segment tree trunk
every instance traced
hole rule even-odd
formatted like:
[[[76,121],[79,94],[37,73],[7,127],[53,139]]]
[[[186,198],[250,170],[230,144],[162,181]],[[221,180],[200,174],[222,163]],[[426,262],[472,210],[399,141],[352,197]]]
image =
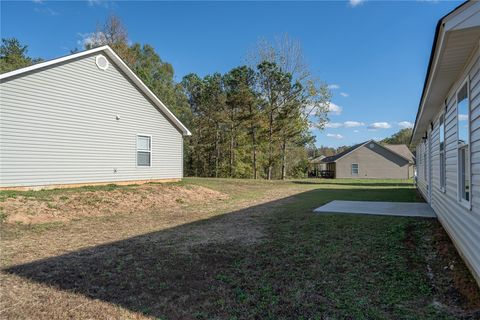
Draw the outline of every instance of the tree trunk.
[[[286,176],[286,138],[284,138],[282,144],[282,162],[281,179],[284,180],[285,180]]]
[[[253,164],[252,162],[253,168],[253,179],[257,179],[257,172],[256,153],[256,136],[255,127],[252,127],[252,146],[253,160],[252,158]]]
[[[219,129],[217,124],[216,128],[216,132],[215,147],[216,154],[215,159],[215,178],[218,178],[218,174],[219,158],[220,154],[219,145]]]
[[[230,151],[229,176],[232,177],[233,177],[234,173],[233,164],[234,166],[234,139],[235,139],[234,135],[234,131],[233,124],[231,126],[231,132],[230,147]]]
[[[198,174],[198,167],[200,163],[200,159],[199,154],[197,149],[196,151],[196,155],[197,161],[195,165],[194,163],[195,171],[195,175],[196,177],[200,176]]]
[[[273,111],[270,112],[269,127],[269,151],[268,168],[267,179],[270,180],[271,180],[272,176],[273,156]]]

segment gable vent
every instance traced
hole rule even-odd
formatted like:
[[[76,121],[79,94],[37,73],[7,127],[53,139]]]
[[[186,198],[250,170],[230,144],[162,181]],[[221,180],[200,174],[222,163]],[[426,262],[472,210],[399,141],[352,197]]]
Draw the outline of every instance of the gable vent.
[[[96,58],[96,64],[99,69],[103,70],[107,70],[109,66],[109,62],[108,62],[107,58],[102,55],[97,55]]]

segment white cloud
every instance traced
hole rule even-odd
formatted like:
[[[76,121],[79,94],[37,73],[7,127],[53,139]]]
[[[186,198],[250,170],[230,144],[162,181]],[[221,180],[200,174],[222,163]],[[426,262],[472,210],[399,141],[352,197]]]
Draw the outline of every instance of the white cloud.
[[[342,112],[343,108],[340,106],[339,106],[332,102],[330,102],[328,108],[328,112],[334,115],[340,115]]]
[[[370,124],[368,127],[369,130],[386,129],[391,128],[391,125],[387,122],[377,122]]]
[[[365,124],[365,123],[357,121],[345,121],[344,124],[344,126],[348,128],[353,127],[357,127],[366,125]]]
[[[341,134],[334,134],[329,133],[328,132],[327,137],[335,138],[334,139],[340,140],[344,138]]]
[[[459,114],[458,116],[458,120],[461,121],[467,121],[468,119],[468,115],[466,114]]]
[[[77,41],[77,45],[83,48],[89,45],[95,46],[104,44],[106,41],[105,35],[102,32],[98,31],[99,32],[85,33],[77,33],[77,36],[81,37],[81,39]]]
[[[403,129],[409,128],[413,128],[414,124],[412,122],[406,121],[400,121],[402,122],[398,122],[398,126]]]
[[[359,133],[361,131],[357,130],[354,130],[354,133]]]
[[[37,7],[34,10],[34,11],[39,13],[46,14],[53,16],[55,16],[59,15],[59,12],[52,10],[51,8],[45,7],[41,8]]]
[[[87,0],[88,6],[99,6],[103,7],[107,9],[111,7],[114,3],[112,1],[106,0]]]
[[[343,97],[349,97],[349,94],[344,92],[340,92],[340,95]]]
[[[329,122],[324,126],[327,128],[342,128],[340,127],[350,128],[362,126],[366,125],[365,124],[364,122],[354,121],[346,121],[342,123],[340,122]]]
[[[101,0],[89,0],[87,1],[89,6],[99,5],[103,3],[102,2]]]
[[[355,7],[363,3],[366,0],[349,0],[350,5],[353,7]]]
[[[343,123],[335,122],[328,122],[330,123],[326,123],[325,126],[327,128],[338,128],[343,127]]]
[[[328,88],[331,90],[335,90],[340,88],[341,87],[337,84],[332,84],[328,85]]]

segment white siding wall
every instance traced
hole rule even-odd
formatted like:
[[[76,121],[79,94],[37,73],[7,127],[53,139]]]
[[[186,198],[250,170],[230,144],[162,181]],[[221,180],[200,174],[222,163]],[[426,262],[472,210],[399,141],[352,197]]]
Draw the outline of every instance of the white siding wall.
[[[480,284],[480,66],[479,53],[477,49],[465,72],[458,80],[446,97],[447,101],[447,108],[445,116],[446,162],[446,189],[444,193],[440,188],[439,125],[439,117],[445,110],[444,106],[439,107],[442,111],[431,121],[434,122],[434,128],[430,136],[432,140],[431,160],[432,170],[432,198],[431,205],[443,225],[451,237],[460,252],[472,270]],[[468,76],[470,81],[471,141],[472,183],[471,188],[472,206],[471,210],[460,204],[458,200],[457,129],[456,92]],[[428,194],[425,187],[427,177],[423,171],[421,163],[418,169],[418,187],[427,199]],[[422,142],[416,148],[421,154],[425,151]],[[417,161],[424,158],[419,155]]]
[[[98,69],[95,63],[95,54],[1,82],[0,139],[0,186],[24,186],[155,179],[174,178],[181,178],[183,165],[182,153],[183,145],[182,135],[124,75],[113,63],[106,71]],[[152,135],[152,167],[136,167],[136,134]],[[118,114],[121,120],[115,120]]]
[[[419,190],[422,194],[425,199],[428,200],[428,175],[427,177],[428,171],[428,163],[429,162],[425,163],[425,156],[428,151],[427,149],[428,145],[422,141],[416,148],[417,156],[416,154],[417,168],[417,186]]]

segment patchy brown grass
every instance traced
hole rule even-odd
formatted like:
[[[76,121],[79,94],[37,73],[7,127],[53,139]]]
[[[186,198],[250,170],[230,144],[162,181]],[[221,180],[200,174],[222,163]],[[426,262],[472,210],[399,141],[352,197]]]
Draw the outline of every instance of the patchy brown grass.
[[[30,203],[38,204],[55,201],[78,200],[78,205],[61,206],[47,209],[58,211],[57,217],[68,217],[56,223],[16,224],[4,222],[1,227],[2,268],[50,259],[74,252],[86,251],[93,260],[87,262],[75,254],[51,267],[50,280],[57,279],[56,275],[72,263],[76,270],[89,266],[93,268],[88,273],[92,282],[86,280],[82,283],[88,286],[96,281],[100,286],[106,274],[118,272],[119,279],[107,279],[110,284],[124,280],[136,285],[136,281],[130,278],[139,272],[148,273],[155,278],[138,287],[140,291],[151,282],[165,295],[163,283],[171,285],[173,280],[175,289],[170,289],[171,299],[159,297],[157,303],[144,302],[128,293],[125,297],[137,306],[143,303],[146,307],[129,309],[117,304],[83,294],[80,288],[69,290],[59,290],[60,283],[50,284],[27,277],[0,272],[0,317],[7,319],[145,319],[158,318],[147,315],[156,304],[172,305],[169,318],[185,319],[196,318],[174,308],[176,299],[187,300],[193,279],[184,278],[189,275],[200,280],[197,290],[206,284],[199,279],[206,279],[208,272],[215,283],[216,270],[220,267],[221,254],[210,253],[201,267],[190,264],[197,248],[235,244],[248,247],[263,239],[265,224],[259,217],[273,213],[273,209],[289,201],[286,197],[299,192],[297,188],[290,186],[266,189],[263,185],[242,184],[216,185],[212,188],[202,187],[202,180],[178,186],[160,185],[143,186],[111,191],[83,191],[37,197],[33,195],[9,197],[2,203],[24,203],[25,199]],[[105,201],[99,204],[90,204],[89,199],[105,196],[111,197],[112,193],[119,202],[126,198],[135,200],[127,205],[116,203],[126,210],[108,213],[113,204]],[[119,246],[130,253],[120,258],[115,246],[107,245],[119,241]],[[152,258],[157,260],[168,273],[160,273],[152,264]],[[147,195],[154,207],[139,203],[143,193]],[[121,269],[117,266],[112,269],[104,264],[112,260],[119,264],[128,263]],[[85,214],[85,206],[93,208],[98,214]],[[183,201],[165,200],[167,194]],[[137,263],[133,266],[127,265],[133,255]],[[73,217],[70,213],[66,208],[77,208]],[[117,295],[124,289],[112,290],[112,294]],[[237,210],[239,214],[222,215]],[[47,270],[37,270],[39,276]],[[148,250],[161,250],[152,254]],[[66,284],[71,276],[65,276]],[[39,216],[45,214],[38,209]],[[229,263],[230,258],[226,258],[225,263]]]
[[[444,271],[445,261],[443,250],[455,252],[447,236],[442,246],[437,247],[436,232],[445,234],[435,220],[391,217],[312,215],[313,208],[333,199],[411,201],[415,199],[414,189],[407,185],[398,185],[393,182],[330,181],[276,182],[218,179],[187,179],[185,183],[139,187],[33,193],[24,193],[23,197],[38,203],[74,199],[99,211],[96,215],[80,214],[70,219],[46,223],[28,224],[1,223],[0,319],[325,319],[453,319],[465,317],[476,318],[478,308],[465,302],[474,294],[456,287],[463,282],[472,282],[471,277],[459,259],[455,264],[458,275]],[[183,191],[207,189],[208,196],[187,196],[181,201],[164,202],[150,199],[154,206],[143,204],[141,194],[156,198],[165,189],[174,191],[175,197]],[[98,199],[99,194],[109,196],[113,193],[118,196],[116,205],[124,210],[102,211],[102,206],[113,206]],[[133,205],[122,207],[122,196],[131,197]],[[11,198],[21,198],[20,194],[5,194],[2,205]],[[84,196],[89,193],[95,203],[89,203]],[[61,211],[59,216],[68,216],[70,211]]]
[[[3,209],[5,222],[10,223],[38,224],[56,222],[64,222],[84,217],[105,216],[116,214],[134,214],[166,208],[177,208],[182,206],[201,202],[208,203],[213,201],[226,199],[226,194],[203,187],[192,185],[187,186],[179,185],[146,184],[130,188],[102,191],[90,191],[74,193],[56,194],[45,199],[21,195],[5,199],[0,205]]]

